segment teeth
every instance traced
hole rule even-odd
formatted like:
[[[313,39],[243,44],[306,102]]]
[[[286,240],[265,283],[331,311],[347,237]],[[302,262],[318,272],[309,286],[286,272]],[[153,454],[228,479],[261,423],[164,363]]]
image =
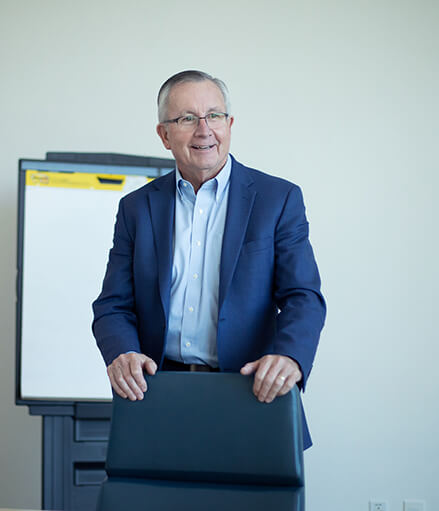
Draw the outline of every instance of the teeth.
[[[207,149],[211,147],[212,146],[207,145],[209,146],[194,146],[195,148],[200,149]]]

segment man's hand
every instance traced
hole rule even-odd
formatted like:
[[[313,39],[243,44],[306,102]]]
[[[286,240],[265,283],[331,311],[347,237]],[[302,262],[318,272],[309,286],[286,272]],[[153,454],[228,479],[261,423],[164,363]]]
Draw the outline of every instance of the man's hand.
[[[147,389],[147,385],[143,373],[143,369],[150,375],[155,375],[157,368],[156,363],[150,358],[143,354],[135,353],[120,354],[107,368],[107,373],[110,379],[111,384],[115,392],[123,398],[128,398],[132,401],[143,399],[143,396]]]
[[[240,371],[242,375],[250,375],[256,371],[254,379],[253,392],[260,402],[270,403],[278,396],[286,395],[296,383],[302,379],[302,375],[298,363],[294,360],[286,356],[280,355],[266,355],[255,361],[245,364]]]

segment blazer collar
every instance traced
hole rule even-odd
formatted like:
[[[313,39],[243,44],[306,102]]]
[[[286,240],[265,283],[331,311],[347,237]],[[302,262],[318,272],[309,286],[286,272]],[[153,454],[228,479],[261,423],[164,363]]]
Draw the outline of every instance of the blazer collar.
[[[167,323],[169,309],[173,256],[173,232],[175,209],[175,170],[152,182],[152,191],[148,195],[149,206],[155,246],[158,269],[158,273],[160,296]]]
[[[237,262],[245,236],[256,193],[253,188],[254,182],[247,168],[238,162],[232,156],[232,167],[231,171],[228,204],[223,239],[220,268],[219,298],[218,307],[218,319],[221,320],[221,309],[233,276]]]

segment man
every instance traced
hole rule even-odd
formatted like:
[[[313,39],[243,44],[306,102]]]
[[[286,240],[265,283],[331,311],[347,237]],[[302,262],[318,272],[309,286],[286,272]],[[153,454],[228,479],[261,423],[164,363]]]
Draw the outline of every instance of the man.
[[[260,401],[268,403],[290,391],[296,383],[304,390],[312,364],[325,315],[325,305],[320,290],[320,280],[308,237],[308,227],[300,189],[291,183],[243,166],[228,154],[234,119],[231,115],[227,88],[223,82],[199,71],[186,71],[169,78],[161,87],[158,98],[159,122],[157,132],[165,147],[171,151],[176,161],[175,171],[126,196],[120,203],[112,248],[101,294],[94,303],[93,332],[108,367],[107,371],[114,391],[121,396],[133,400],[142,399],[147,387],[143,372],[153,376],[157,370],[204,370],[239,371],[244,375],[254,374],[253,392]],[[304,448],[311,443],[304,420]]]

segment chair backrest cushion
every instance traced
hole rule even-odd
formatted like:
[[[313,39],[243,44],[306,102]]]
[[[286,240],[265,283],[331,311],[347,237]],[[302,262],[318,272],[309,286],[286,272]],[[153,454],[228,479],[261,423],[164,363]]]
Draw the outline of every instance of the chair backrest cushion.
[[[274,510],[279,511],[303,511],[305,502],[304,488],[271,486],[245,485],[229,485],[209,483],[200,483],[138,479],[123,479],[111,478],[103,484],[99,497],[97,511],[207,511],[239,511],[243,510],[262,511]]]
[[[143,400],[132,402],[114,395],[111,431],[107,457],[107,472],[110,477],[151,478],[169,480],[212,482],[221,483],[303,486],[304,482],[301,410],[301,404],[297,388],[269,404],[260,403],[252,393],[253,378],[234,373],[208,373],[160,372],[153,376],[147,376],[148,389]]]

